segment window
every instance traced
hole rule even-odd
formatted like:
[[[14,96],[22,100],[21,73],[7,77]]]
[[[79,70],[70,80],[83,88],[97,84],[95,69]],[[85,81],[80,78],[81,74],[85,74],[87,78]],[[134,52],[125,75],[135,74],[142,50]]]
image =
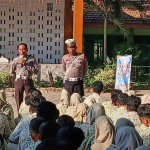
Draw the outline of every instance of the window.
[[[17,20],[17,24],[19,24],[19,20]]]
[[[11,33],[9,33],[9,37],[11,37]]]
[[[32,12],[30,12],[30,16],[32,16]]]
[[[49,12],[47,12],[47,16],[49,16]]]
[[[60,46],[60,42],[58,42],[58,46]]]
[[[17,16],[19,16],[19,12],[17,12]]]
[[[55,33],[55,38],[57,38],[57,33]]]
[[[33,22],[35,26],[35,19]]]
[[[35,50],[35,46],[33,46],[33,50]]]
[[[4,33],[6,33],[6,28],[4,28]]]
[[[0,41],[2,41],[2,36],[0,36]]]
[[[55,46],[57,46],[57,42],[55,42]]]
[[[40,25],[38,25],[38,29],[40,29]]]
[[[17,41],[19,41],[19,37],[17,37]]]
[[[40,33],[38,33],[38,37],[40,37]]]
[[[48,59],[48,54],[46,54],[46,59]]]
[[[38,46],[40,46],[40,42],[38,42]]]
[[[4,48],[5,50],[5,45],[3,46]]]
[[[47,29],[47,33],[49,33],[49,29]]]
[[[47,43],[49,41],[47,36]]]
[[[60,50],[58,50],[58,55],[60,55]]]
[[[23,21],[21,19],[21,24],[23,24]]]
[[[40,50],[38,50],[38,54],[40,54]]]
[[[48,51],[48,47],[47,45],[47,49]]]
[[[43,37],[43,33],[41,33],[41,37]]]
[[[4,23],[5,25],[5,21],[4,19]]]
[[[40,20],[40,16],[38,16],[38,20]]]
[[[57,29],[57,25],[55,25],[55,29]]]
[[[53,11],[53,3],[47,3],[47,11]]]
[[[22,36],[21,38],[21,43],[22,41]]]
[[[20,29],[21,31],[22,34],[22,29]]]
[[[50,33],[52,33],[52,29],[50,29]]]
[[[30,33],[32,33],[32,29],[30,29]]]
[[[42,28],[43,30],[43,26],[42,24]]]
[[[52,37],[50,37],[50,42],[52,42]]]
[[[12,41],[12,45],[14,45],[14,41]]]
[[[14,33],[12,33],[12,37],[14,37]]]
[[[50,53],[50,59],[52,59],[52,55]]]
[[[4,35],[3,41],[5,41],[5,37]]]
[[[49,25],[49,21],[47,21],[47,25]]]
[[[30,44],[30,46],[30,51],[32,48]]]
[[[11,16],[9,16],[9,20],[11,20]]]
[[[43,54],[43,50],[42,49],[41,54]]]
[[[2,45],[0,45],[0,49],[2,49]]]
[[[32,25],[32,20],[30,20],[30,25]]]
[[[57,55],[57,50],[55,50],[55,55]]]
[[[50,50],[52,50],[52,46],[50,46]]]
[[[9,24],[9,28],[11,28],[11,24]]]
[[[43,46],[43,42],[41,42],[41,46]]]
[[[57,21],[57,17],[55,15],[55,21]]]
[[[32,41],[32,37],[30,37],[30,43]]]
[[[35,37],[33,37],[33,41],[35,42]]]

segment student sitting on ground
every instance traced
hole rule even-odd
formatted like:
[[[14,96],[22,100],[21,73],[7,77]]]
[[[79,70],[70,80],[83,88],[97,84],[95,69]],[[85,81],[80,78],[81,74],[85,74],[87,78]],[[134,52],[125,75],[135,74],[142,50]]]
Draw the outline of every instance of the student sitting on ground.
[[[67,90],[63,89],[61,93],[60,100],[60,101],[56,106],[60,113],[60,116],[66,114],[66,111],[67,109],[70,104],[70,96]]]
[[[64,127],[60,129],[57,134],[57,146],[59,147],[56,147],[60,150],[77,150],[81,144],[84,139],[84,134],[82,130],[78,128],[74,127]]]
[[[116,101],[117,99],[116,103],[118,107],[115,111],[112,112],[111,118],[113,121],[114,125],[115,125],[117,120],[121,118],[124,118],[124,115],[127,113],[126,106],[128,95],[124,93],[117,95]]]
[[[25,118],[29,115],[30,115],[29,110],[29,104],[30,100],[37,97],[42,95],[40,91],[35,88],[33,88],[29,89],[28,93],[29,92],[27,96],[25,97],[25,101],[22,102],[20,107],[19,110],[19,120]]]
[[[35,149],[37,146],[38,145],[42,142],[39,140],[39,128],[41,124],[46,120],[42,118],[33,118],[30,123],[29,128],[31,136],[32,139],[35,143],[31,145],[26,149],[24,150],[35,150]]]
[[[60,129],[60,127],[56,122],[52,121],[47,121],[43,123],[42,123],[39,129],[39,140],[42,141],[43,141],[49,138],[55,138],[59,129]]]
[[[133,122],[134,125],[137,126],[141,126],[142,124],[139,119],[139,117],[137,113],[138,106],[141,104],[141,98],[140,98],[136,96],[132,96],[134,95],[130,96],[127,98],[126,107],[127,111],[126,115],[125,113],[123,117],[128,119]]]
[[[50,138],[43,141],[36,148],[35,150],[58,150],[57,148],[57,143],[56,141],[55,138]],[[68,149],[66,149],[66,146],[65,149],[63,147],[62,150],[68,150]],[[69,150],[71,150],[70,148]],[[61,149],[58,149],[61,150]]]
[[[76,114],[78,105],[81,103],[82,103],[82,99],[80,95],[77,93],[73,93],[71,96],[70,101],[70,105],[66,111],[66,114],[72,117]]]
[[[143,142],[145,146],[150,146],[150,104],[141,104],[138,108],[137,112],[139,116],[139,118],[142,124],[143,122],[143,125],[139,126],[141,127],[137,129],[137,130],[143,139]]]
[[[105,100],[100,97],[102,96],[100,96],[103,90],[103,83],[100,81],[95,81],[92,86],[93,92],[93,94],[87,97],[91,97],[95,99],[96,103],[101,103]]]
[[[64,127],[66,127],[70,126],[74,127],[75,123],[73,118],[70,116],[67,115],[64,115],[60,116],[57,120],[58,125],[59,124],[61,128]]]
[[[122,91],[117,89],[113,89],[115,90],[112,90],[111,95],[111,101],[106,101],[101,104],[104,106],[106,115],[110,117],[111,118],[113,112],[116,111],[117,107],[118,109],[117,103],[116,105],[117,99],[119,94],[122,94]]]
[[[7,98],[6,94],[4,90],[1,90],[0,93],[0,108],[2,112],[2,113],[6,115],[7,119],[9,122],[9,124],[11,132],[13,131],[16,125],[14,119],[14,112],[12,106],[8,103],[6,99],[7,99]]]
[[[19,138],[19,148],[24,150],[25,149],[32,144],[34,144],[34,142],[31,138],[29,130],[29,125],[31,120],[36,117],[37,112],[39,104],[40,104],[45,101],[47,100],[42,96],[38,96],[40,97],[34,98],[30,101],[30,109],[29,107],[30,114],[29,116],[19,122],[20,123],[16,126],[15,130],[11,133],[9,140],[10,138],[10,142],[15,143]],[[11,148],[12,144],[8,145],[10,146],[10,150],[11,150]],[[16,146],[18,145],[13,145]]]

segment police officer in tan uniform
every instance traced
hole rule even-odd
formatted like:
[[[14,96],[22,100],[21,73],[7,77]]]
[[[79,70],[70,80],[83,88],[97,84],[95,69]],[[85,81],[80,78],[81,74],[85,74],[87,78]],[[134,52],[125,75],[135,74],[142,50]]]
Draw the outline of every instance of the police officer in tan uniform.
[[[24,43],[22,43],[18,45],[18,48],[19,56],[15,57],[12,62],[11,64],[10,71],[10,76],[16,79],[14,84],[15,90],[15,97],[17,105],[17,107],[18,111],[21,104],[23,101],[23,96],[24,90],[26,94],[28,94],[28,90],[34,86],[33,80],[32,79],[32,75],[38,73],[38,66],[36,60],[36,59],[31,56],[27,54],[28,50],[27,45]]]
[[[87,59],[85,55],[76,51],[77,50],[76,41],[73,39],[69,39],[64,42],[67,44],[67,49],[69,53],[69,54],[64,55],[62,59],[62,68],[64,75],[64,84],[65,88],[69,93],[71,96],[74,93],[78,93],[82,96],[84,96],[83,79],[85,76],[87,72],[88,68],[88,63]]]

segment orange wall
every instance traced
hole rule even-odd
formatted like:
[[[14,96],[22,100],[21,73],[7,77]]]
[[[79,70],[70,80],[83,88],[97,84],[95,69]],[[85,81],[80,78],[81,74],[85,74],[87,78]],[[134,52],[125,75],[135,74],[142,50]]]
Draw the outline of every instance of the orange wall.
[[[72,5],[72,0],[65,0],[65,11],[64,26],[64,54],[67,54],[68,53],[66,44],[65,43],[66,40],[72,38],[72,10],[71,3]]]
[[[82,53],[83,49],[83,44],[82,46],[83,40],[83,0],[74,0],[74,7],[73,22],[73,37],[77,42],[77,47],[78,47],[77,51]]]

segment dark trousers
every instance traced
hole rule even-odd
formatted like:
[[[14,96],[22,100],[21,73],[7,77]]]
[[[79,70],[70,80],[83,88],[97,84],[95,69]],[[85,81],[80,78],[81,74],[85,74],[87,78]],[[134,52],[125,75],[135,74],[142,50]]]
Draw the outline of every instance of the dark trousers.
[[[21,104],[23,102],[23,98],[24,90],[26,94],[28,94],[28,90],[34,86],[33,80],[31,79],[24,80],[20,79],[19,79],[14,83],[15,91],[15,96],[17,107],[18,112],[19,110],[19,108]]]
[[[67,90],[70,95],[74,94],[72,93],[77,93],[81,95],[82,96],[84,96],[83,80],[75,81],[71,81],[65,80],[65,85],[64,85],[66,90]]]

